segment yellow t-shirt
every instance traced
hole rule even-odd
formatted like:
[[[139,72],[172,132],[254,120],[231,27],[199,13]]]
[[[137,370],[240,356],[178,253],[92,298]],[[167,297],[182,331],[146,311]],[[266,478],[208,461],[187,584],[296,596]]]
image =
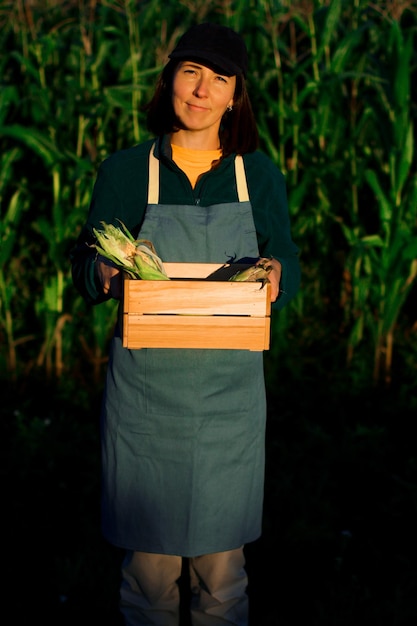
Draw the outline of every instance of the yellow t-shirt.
[[[201,174],[210,170],[212,165],[212,162],[220,159],[222,153],[221,149],[215,150],[201,150],[187,149],[172,143],[172,159],[186,174],[190,181],[193,188],[194,188],[198,178]]]

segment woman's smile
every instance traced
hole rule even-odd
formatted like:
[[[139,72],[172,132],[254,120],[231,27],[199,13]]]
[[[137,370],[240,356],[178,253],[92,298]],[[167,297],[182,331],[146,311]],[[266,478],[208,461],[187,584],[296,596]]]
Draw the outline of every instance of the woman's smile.
[[[207,111],[208,109],[208,107],[204,107],[201,105],[194,103],[189,102],[187,103],[186,103],[191,110],[202,111]]]

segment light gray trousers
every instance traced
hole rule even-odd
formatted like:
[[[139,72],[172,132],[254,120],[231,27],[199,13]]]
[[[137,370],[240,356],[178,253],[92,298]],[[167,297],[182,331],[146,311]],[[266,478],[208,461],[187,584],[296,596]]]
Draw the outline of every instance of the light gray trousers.
[[[120,610],[124,618],[126,626],[179,626],[179,613],[180,593],[178,583],[182,568],[182,556],[161,555],[139,552],[127,552],[122,568],[122,580],[120,592]],[[191,602],[190,611],[192,626],[218,626],[223,625],[248,626],[248,618],[247,575],[244,567],[245,561],[242,547],[234,550],[189,558],[189,567],[191,591]]]

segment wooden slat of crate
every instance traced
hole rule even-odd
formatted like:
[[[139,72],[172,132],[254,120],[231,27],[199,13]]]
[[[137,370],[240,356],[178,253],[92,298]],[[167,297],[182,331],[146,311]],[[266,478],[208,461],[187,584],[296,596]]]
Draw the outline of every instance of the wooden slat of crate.
[[[269,314],[268,291],[269,285],[265,285],[261,290],[261,283],[253,282],[242,283],[234,282],[210,282],[195,280],[147,281],[126,280],[124,287],[125,313],[142,314],[166,314],[251,316],[265,316]]]
[[[267,350],[269,346],[270,332],[270,285],[266,284],[261,290],[261,283],[241,283],[224,280],[203,280],[224,266],[215,264],[202,264],[166,263],[165,268],[172,281],[144,281],[125,278],[124,285],[123,328],[123,345],[132,349],[148,348],[197,348]]]
[[[129,325],[124,327],[129,336],[124,335],[124,339],[130,349],[149,348],[198,348],[221,349],[243,349],[255,351],[261,351],[269,349],[270,329],[270,317],[264,317],[196,316],[134,315],[129,315]]]

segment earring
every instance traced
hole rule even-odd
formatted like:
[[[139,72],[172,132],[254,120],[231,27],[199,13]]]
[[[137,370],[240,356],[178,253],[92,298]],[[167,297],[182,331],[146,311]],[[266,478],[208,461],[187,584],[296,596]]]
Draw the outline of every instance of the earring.
[[[230,105],[227,106],[227,111],[230,112],[233,110],[233,107]]]

